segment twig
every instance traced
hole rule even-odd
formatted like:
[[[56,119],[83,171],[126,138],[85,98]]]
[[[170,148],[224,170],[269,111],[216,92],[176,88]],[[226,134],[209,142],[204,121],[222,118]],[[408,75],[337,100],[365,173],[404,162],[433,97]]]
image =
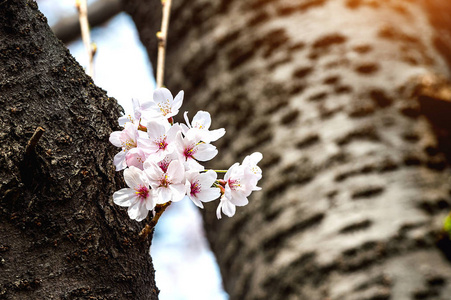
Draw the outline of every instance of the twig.
[[[158,53],[156,77],[157,88],[163,87],[164,74],[165,56],[165,52],[167,37],[168,28],[170,16],[171,0],[161,0],[163,8],[162,18],[161,29],[157,34],[158,42]]]
[[[93,59],[96,51],[96,47],[92,45],[91,40],[89,28],[88,16],[87,9],[87,0],[76,0],[76,7],[78,11],[82,38],[85,47],[88,55],[88,70],[87,74],[93,78],[94,74]]]
[[[88,7],[87,11],[88,15],[88,21],[91,29],[95,27],[103,24],[110,19],[122,11],[121,2],[120,0],[98,0],[87,6]],[[61,18],[56,24],[52,26],[52,30],[58,38],[62,40],[66,44],[74,40],[75,40],[81,36],[81,31],[78,11],[76,13],[66,17]]]
[[[156,225],[163,212],[170,206],[172,202],[170,201],[163,204],[157,204],[155,208],[155,214],[150,223],[145,226],[140,233],[139,236],[142,240],[144,240]]]
[[[30,155],[36,146],[39,140],[45,131],[42,127],[38,126],[32,136],[28,142],[25,151],[25,155]]]

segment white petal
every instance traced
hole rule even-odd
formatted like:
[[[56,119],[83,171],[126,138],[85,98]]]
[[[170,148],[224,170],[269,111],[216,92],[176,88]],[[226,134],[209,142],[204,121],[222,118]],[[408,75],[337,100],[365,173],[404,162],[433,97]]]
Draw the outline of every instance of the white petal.
[[[111,133],[109,139],[110,143],[117,147],[122,147],[122,143],[120,139],[121,134],[122,136],[122,131],[115,131]]]
[[[178,112],[183,102],[184,92],[185,91],[180,91],[176,96],[174,99],[172,106],[172,110],[174,113],[175,116]]]
[[[169,100],[169,104],[173,102],[173,97],[171,93],[168,89],[164,88],[158,88],[154,90],[153,97],[153,101],[156,103],[163,103],[161,102],[167,103]]]
[[[116,167],[116,171],[119,171],[124,169],[127,167],[125,159],[126,157],[126,152],[124,151],[122,151],[118,153],[114,156],[113,163]]]
[[[239,166],[239,163],[236,163],[232,165],[227,171],[224,177],[224,180],[227,181],[228,181],[234,170],[236,168]]]
[[[157,202],[158,204],[162,204],[172,200],[172,191],[168,188],[164,187],[161,187],[157,188],[158,199]]]
[[[195,205],[202,209],[204,208],[204,207],[201,201],[195,197],[189,196],[189,197]]]
[[[182,200],[186,194],[185,185],[183,184],[170,184],[169,187],[172,193],[172,200],[173,202],[177,202]]]
[[[216,156],[218,152],[218,151],[215,146],[214,146],[210,144],[204,144],[204,143],[196,146],[197,149],[195,154],[193,157],[200,161],[206,161],[210,160]]]
[[[220,197],[220,189],[218,188],[206,188],[199,192],[197,197],[202,201],[205,202],[209,202],[215,200]]]
[[[223,213],[229,217],[235,216],[234,215],[236,211],[236,206],[231,203],[230,201],[226,200],[225,200],[223,204],[222,209]]]
[[[219,128],[221,129],[218,129],[210,131],[206,134],[205,133],[206,138],[205,142],[207,142],[207,143],[216,141],[220,138],[225,135],[226,132],[224,128]]]
[[[129,168],[124,170],[124,179],[126,183],[130,188],[134,188],[139,186],[140,185],[146,185],[141,176],[143,175],[141,170],[134,166],[130,166]]]
[[[154,210],[154,209],[156,205],[157,196],[154,192],[154,190],[150,190],[149,192],[149,196],[147,198],[145,202],[146,202],[146,209],[150,211]]]
[[[164,173],[160,167],[153,161],[152,160],[152,156],[149,156],[147,160],[143,163],[144,171],[147,175],[152,186],[159,185],[159,182],[163,175],[164,177]]]
[[[252,153],[249,157],[252,163],[255,164],[256,164],[261,161],[263,157],[262,153],[258,152],[253,152],[255,153]]]
[[[197,177],[201,185],[207,187],[211,187],[217,178],[217,174],[216,172],[212,170],[208,170],[207,172],[203,173],[198,173]]]
[[[184,182],[184,176],[185,171],[183,165],[180,161],[176,160],[172,160],[174,161],[171,161],[168,167],[167,174],[168,178],[174,183],[179,183]]]
[[[188,115],[188,111],[185,111],[184,114],[184,119],[186,123],[186,125],[185,125],[187,128],[191,128],[191,125],[189,121]],[[183,127],[184,124],[182,124]]]
[[[232,198],[231,198],[230,202],[237,206],[244,206],[248,204],[249,202],[247,198],[239,193],[234,193]]]
[[[147,217],[148,211],[145,206],[145,202],[140,200],[130,206],[128,210],[129,217],[137,221],[141,221]]]
[[[154,120],[147,122],[147,133],[150,139],[153,140],[161,140],[165,136],[167,131],[169,128],[169,123],[159,122]]]
[[[184,124],[183,124],[181,124],[180,123],[181,131],[185,136],[190,128],[186,125]]]
[[[119,126],[123,126],[126,124],[124,123],[133,122],[133,119],[131,115],[125,115],[123,116],[122,116],[118,118],[118,122]]]
[[[182,127],[181,125],[175,124],[174,125],[170,127],[166,133],[167,139],[167,144],[175,142],[176,136],[179,132],[183,132]],[[184,125],[183,123],[182,125]]]
[[[216,213],[218,219],[221,219],[222,218],[221,213],[221,211],[223,203],[221,200],[217,208]]]
[[[206,168],[194,159],[189,159],[185,162],[184,166],[186,171],[198,171],[196,172],[202,171]]]
[[[209,128],[211,124],[211,118],[209,113],[205,111],[198,111],[194,117],[193,118],[192,122],[192,126],[197,128],[204,129],[209,129]]]
[[[137,199],[136,194],[134,190],[129,188],[124,188],[115,192],[113,195],[113,201],[115,204],[123,207],[127,207],[133,204]]]

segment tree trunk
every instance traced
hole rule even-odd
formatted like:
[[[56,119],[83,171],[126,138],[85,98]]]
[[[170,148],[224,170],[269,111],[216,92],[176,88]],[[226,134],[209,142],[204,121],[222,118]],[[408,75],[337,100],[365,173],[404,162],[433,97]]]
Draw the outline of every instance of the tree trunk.
[[[220,266],[226,288],[232,299],[447,299],[451,293],[451,265],[436,246],[437,236],[450,205],[449,164],[439,132],[424,115],[422,101],[432,101],[422,91],[441,78],[449,78],[450,74],[444,53],[451,53],[443,16],[449,16],[451,10],[446,1],[292,0],[214,1],[199,0],[195,1],[175,1],[171,17],[165,84],[175,92],[183,88],[191,110],[202,108],[212,114],[214,128],[225,127],[228,134],[216,144],[220,146],[220,158],[214,162],[214,167],[227,167],[254,151],[263,151],[261,191],[253,194],[247,207],[239,208],[234,218],[215,220],[214,204],[208,205],[205,216],[207,234]],[[153,60],[154,34],[159,25],[146,20],[146,3],[125,0],[126,9],[132,16]],[[428,10],[433,6],[440,14],[434,25],[429,20]]]
[[[0,299],[157,299],[152,262],[148,254],[149,242],[139,242],[137,238],[141,225],[129,220],[126,211],[112,204],[112,193],[124,185],[122,176],[115,172],[111,159],[118,150],[107,142],[110,132],[117,129],[117,120],[120,110],[115,99],[109,98],[104,91],[96,87],[63,45],[52,33],[46,22],[46,18],[38,11],[36,3],[31,0],[2,0],[0,4],[0,106],[2,111],[0,126]],[[39,126],[45,130],[41,138],[32,138],[32,134]]]

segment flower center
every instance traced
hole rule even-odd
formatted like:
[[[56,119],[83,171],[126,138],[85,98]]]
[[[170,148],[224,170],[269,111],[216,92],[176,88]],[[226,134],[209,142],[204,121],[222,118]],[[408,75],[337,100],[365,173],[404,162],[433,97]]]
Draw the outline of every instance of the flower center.
[[[171,183],[171,181],[169,180],[167,175],[165,174],[163,178],[161,178],[159,187],[163,187],[167,188]]]
[[[164,173],[166,173],[169,165],[169,160],[168,162],[165,158],[164,160],[160,161],[158,164],[160,168],[161,168]]]
[[[201,191],[201,187],[198,181],[195,181],[191,183],[191,190],[190,195],[194,197],[196,197],[197,194]]]
[[[166,99],[166,102],[162,102],[158,103],[158,106],[160,110],[163,115],[164,116],[165,116],[171,112],[171,108],[172,108],[170,103],[168,99]]]
[[[184,155],[186,159],[191,158],[193,158],[193,156],[195,153],[194,145],[192,145],[184,149]]]
[[[166,137],[167,139],[166,135],[164,138],[157,142],[157,144],[160,150],[165,150],[168,145],[168,143],[166,141]]]
[[[124,148],[126,149],[124,150],[130,150],[132,148],[136,148],[137,146],[137,142],[135,141],[131,138],[130,138],[126,140],[124,140],[126,141],[122,143]]]
[[[230,188],[230,189],[235,191],[241,187],[241,184],[239,179],[230,179],[228,180],[228,184]]]
[[[139,185],[135,192],[140,200],[145,200],[149,195],[149,191],[148,187],[141,185]]]

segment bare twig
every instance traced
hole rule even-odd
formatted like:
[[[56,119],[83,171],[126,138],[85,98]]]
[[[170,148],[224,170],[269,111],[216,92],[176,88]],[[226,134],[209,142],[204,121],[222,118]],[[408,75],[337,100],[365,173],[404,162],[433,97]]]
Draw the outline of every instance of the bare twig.
[[[92,45],[91,40],[89,28],[88,16],[87,9],[87,0],[76,0],[76,7],[78,11],[79,15],[79,19],[82,37],[82,39],[88,55],[88,65],[87,74],[93,78],[94,74],[93,59],[96,51],[96,47]]]
[[[170,16],[171,0],[161,0],[163,8],[162,21],[161,26],[161,30],[157,33],[158,43],[158,54],[156,78],[157,88],[163,87],[164,74],[165,52],[167,37],[168,28]]]
[[[88,6],[88,21],[91,29],[95,27],[103,24],[116,15],[122,11],[120,0],[98,0]],[[80,37],[81,31],[79,19],[78,13],[65,17],[61,18],[56,24],[51,27],[56,36],[65,43],[68,43],[75,40]]]
[[[155,214],[150,223],[145,226],[140,233],[139,236],[142,240],[144,240],[156,225],[160,217],[165,210],[169,207],[172,202],[170,201],[163,204],[157,204],[155,208]]]
[[[25,151],[25,155],[30,155],[36,146],[39,140],[45,131],[42,127],[38,126],[32,136],[28,142]]]

